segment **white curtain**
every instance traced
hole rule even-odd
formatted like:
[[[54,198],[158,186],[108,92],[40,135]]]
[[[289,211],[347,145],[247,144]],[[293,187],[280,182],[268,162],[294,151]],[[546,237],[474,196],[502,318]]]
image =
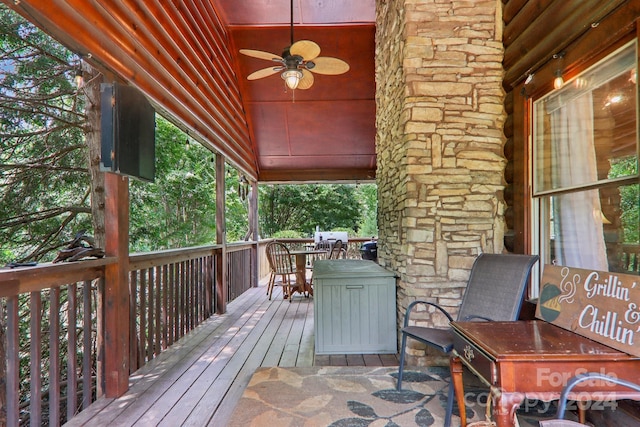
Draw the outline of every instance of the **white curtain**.
[[[603,230],[603,222],[598,190],[586,190],[553,197],[554,206],[555,256],[557,264],[580,268],[584,268],[607,271],[608,267]],[[593,136],[593,103],[591,93],[587,92],[571,100],[551,113],[552,145],[554,152],[554,180],[563,188],[571,187],[581,183],[597,181],[597,167]]]

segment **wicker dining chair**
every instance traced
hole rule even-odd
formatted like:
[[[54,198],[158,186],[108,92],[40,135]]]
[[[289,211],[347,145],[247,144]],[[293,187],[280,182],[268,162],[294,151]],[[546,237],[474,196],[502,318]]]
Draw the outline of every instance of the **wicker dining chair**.
[[[457,321],[516,321],[519,315],[527,282],[530,274],[531,269],[539,257],[535,255],[505,254],[485,254],[478,255],[472,267],[465,292],[457,316]],[[425,305],[433,307],[446,316],[449,321],[454,321],[453,317],[442,307],[433,302],[418,300],[409,304],[406,310],[402,332],[400,363],[397,381],[397,390],[401,390],[403,377],[407,338],[412,338],[437,349],[447,354],[453,349],[453,335],[450,328],[443,329],[410,325],[410,315],[415,305]],[[454,389],[451,383],[449,389],[445,421],[445,427],[450,427],[454,398]]]
[[[339,239],[335,241],[331,247],[328,257],[328,259],[338,259],[341,255],[344,250],[342,240]]]

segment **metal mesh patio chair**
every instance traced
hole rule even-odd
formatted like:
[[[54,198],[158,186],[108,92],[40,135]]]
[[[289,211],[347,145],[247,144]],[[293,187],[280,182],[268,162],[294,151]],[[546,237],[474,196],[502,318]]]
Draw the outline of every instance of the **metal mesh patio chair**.
[[[459,309],[457,317],[457,321],[514,321],[518,318],[526,286],[531,269],[539,257],[535,255],[505,254],[485,254],[478,255],[473,265],[463,299]],[[407,337],[411,338],[438,349],[447,354],[453,349],[453,335],[450,329],[443,329],[410,325],[410,315],[413,308],[420,304],[427,305],[435,308],[451,321],[455,320],[444,308],[433,302],[417,300],[409,304],[405,313],[404,324],[401,331],[402,335],[400,362],[397,383],[397,390],[401,390],[403,377]],[[445,423],[446,427],[450,426],[454,397],[453,385],[449,384],[449,389]]]
[[[584,381],[602,380],[610,383],[623,385],[633,390],[640,392],[640,385],[614,377],[605,375],[597,372],[588,372],[583,374],[579,374],[573,377],[569,380],[561,393],[555,418],[550,420],[541,420],[539,423],[541,427],[588,427],[588,425],[577,422],[564,419],[569,395],[574,387],[578,384]]]

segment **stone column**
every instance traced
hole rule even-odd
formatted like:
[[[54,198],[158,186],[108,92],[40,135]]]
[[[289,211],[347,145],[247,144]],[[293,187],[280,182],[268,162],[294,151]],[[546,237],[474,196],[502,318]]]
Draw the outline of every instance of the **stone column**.
[[[500,0],[474,1],[422,0],[378,0],[376,37],[377,129],[376,141],[378,157],[377,174],[379,197],[379,258],[382,265],[397,272],[400,277],[398,292],[399,323],[403,321],[405,307],[414,299],[427,299],[447,307],[455,316],[474,259],[481,252],[502,252],[504,228],[503,171],[505,166],[503,125],[505,121],[502,61],[503,57],[501,4]],[[431,312],[419,313],[420,322],[427,325],[446,326],[446,320]],[[424,356],[424,349],[411,348],[410,355]],[[410,362],[428,362],[414,359]]]

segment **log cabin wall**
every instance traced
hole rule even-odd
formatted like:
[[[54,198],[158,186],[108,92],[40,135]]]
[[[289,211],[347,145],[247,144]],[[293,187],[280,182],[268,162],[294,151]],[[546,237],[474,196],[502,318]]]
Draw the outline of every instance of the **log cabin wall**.
[[[636,36],[636,21],[640,15],[640,0],[616,0],[612,1],[588,0],[503,0],[504,42],[505,52],[503,65],[505,70],[504,88],[506,92],[505,107],[507,114],[504,129],[506,139],[504,154],[508,162],[505,171],[505,194],[506,212],[505,249],[517,253],[526,253],[531,250],[530,197],[530,163],[528,137],[529,132],[528,103],[531,98],[540,96],[552,90],[554,74],[558,67],[558,59],[553,56],[563,52],[561,67],[566,81],[604,56],[606,52]],[[529,75],[534,76],[525,84]]]
[[[454,315],[461,299],[472,263],[479,252],[500,252],[504,249],[517,253],[531,253],[529,126],[529,105],[532,98],[551,91],[556,66],[552,55],[564,51],[563,68],[566,80],[604,56],[611,48],[635,35],[635,21],[639,15],[640,0],[617,0],[605,2],[592,0],[503,0],[475,2],[473,9],[457,2],[394,0],[377,3],[376,46],[376,140],[379,207],[380,264],[398,273],[398,317],[401,324],[406,306],[415,299],[427,299],[447,307]],[[412,341],[408,350],[409,363],[428,364],[439,363],[438,356]],[[426,325],[445,326],[442,320],[426,312],[419,314],[418,323]],[[529,74],[536,74],[531,82],[524,84]],[[463,92],[462,83],[470,83]]]

